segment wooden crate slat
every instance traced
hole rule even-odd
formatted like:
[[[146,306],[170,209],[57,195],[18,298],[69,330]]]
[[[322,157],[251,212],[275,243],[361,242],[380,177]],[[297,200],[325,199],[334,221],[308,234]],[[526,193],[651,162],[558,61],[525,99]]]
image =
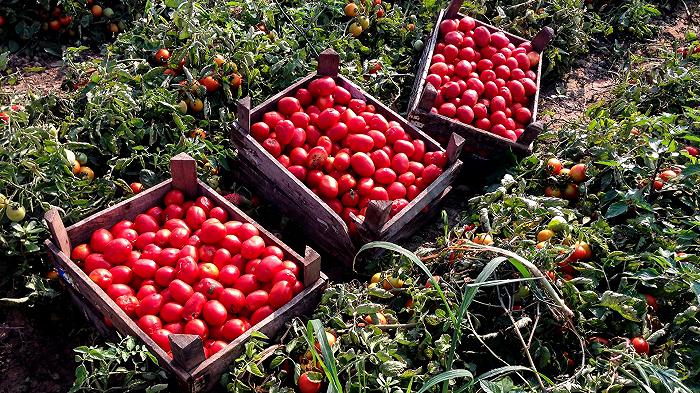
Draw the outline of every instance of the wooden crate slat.
[[[148,189],[137,195],[90,216],[74,224],[66,229],[72,244],[76,245],[88,242],[91,234],[98,229],[103,228],[109,228],[121,220],[132,220],[137,215],[143,213],[149,208],[160,202],[167,192],[172,189],[172,179],[169,179],[149,189]]]
[[[183,192],[187,198],[192,199],[197,198],[197,165],[195,160],[185,153],[181,153],[171,158],[170,165],[172,177],[172,187],[178,189]]]

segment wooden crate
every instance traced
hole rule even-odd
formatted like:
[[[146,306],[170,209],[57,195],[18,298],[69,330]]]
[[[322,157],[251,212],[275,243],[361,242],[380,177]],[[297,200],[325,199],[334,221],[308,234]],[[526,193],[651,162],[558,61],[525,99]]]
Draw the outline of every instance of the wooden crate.
[[[314,310],[327,283],[327,277],[320,271],[320,255],[307,246],[304,257],[298,254],[197,178],[195,160],[183,153],[171,159],[172,179],[163,182],[133,197],[66,228],[55,208],[44,215],[52,236],[45,243],[50,257],[70,291],[73,298],[88,318],[94,322],[99,331],[106,332],[101,316],[108,318],[119,332],[140,338],[157,358],[161,367],[170,372],[177,381],[182,391],[197,392],[209,390],[218,383],[221,375],[228,367],[230,363],[244,351],[244,344],[255,330],[272,337],[292,318],[309,314]],[[190,198],[198,196],[207,196],[217,205],[226,210],[232,219],[253,224],[259,231],[266,243],[280,247],[290,259],[300,266],[301,280],[306,288],[286,304],[209,358],[205,359],[202,340],[197,335],[175,334],[170,336],[173,359],[162,349],[129,318],[123,310],[70,259],[72,246],[87,242],[94,231],[101,228],[108,228],[122,220],[132,220],[135,216],[160,203],[165,194],[173,188],[181,190]]]
[[[278,206],[282,212],[295,220],[308,238],[316,244],[320,250],[340,261],[344,268],[351,266],[359,245],[375,240],[397,241],[409,236],[417,230],[429,211],[442,200],[463,164],[457,158],[463,147],[464,140],[457,133],[451,136],[447,146],[448,164],[443,173],[402,210],[389,220],[391,201],[369,201],[364,222],[352,217],[357,227],[358,238],[352,238],[345,221],[304,184],[287,170],[249,134],[251,124],[260,121],[264,113],[276,109],[276,104],[281,98],[294,95],[297,89],[307,86],[310,81],[321,77],[332,76],[337,84],[347,89],[354,98],[362,99],[376,107],[376,113],[382,114],[389,121],[397,121],[414,138],[419,138],[425,142],[427,151],[445,151],[438,142],[426,135],[399,115],[338,73],[340,60],[337,53],[330,49],[323,52],[319,57],[317,71],[305,77],[288,88],[252,109],[249,97],[242,99],[238,107],[238,122],[233,128],[231,138],[238,151],[239,169],[238,175],[254,188],[256,192]]]
[[[418,67],[417,74],[408,108],[408,119],[422,130],[442,143],[445,144],[452,133],[457,133],[465,139],[465,151],[485,157],[490,157],[497,153],[501,153],[510,150],[517,154],[530,154],[532,150],[532,144],[542,130],[542,123],[537,121],[538,105],[540,90],[542,61],[539,62],[537,69],[537,91],[529,107],[532,114],[532,119],[516,142],[492,133],[441,115],[430,112],[437,95],[437,90],[430,84],[426,83],[432,57],[438,40],[440,23],[445,19],[461,18],[465,16],[459,12],[464,0],[452,0],[447,8],[439,13],[436,24],[426,45]],[[548,27],[544,27],[531,41],[534,52],[542,53],[553,37],[554,31]],[[528,40],[503,31],[491,25],[476,20],[476,27],[484,26],[491,32],[502,31],[516,46]]]

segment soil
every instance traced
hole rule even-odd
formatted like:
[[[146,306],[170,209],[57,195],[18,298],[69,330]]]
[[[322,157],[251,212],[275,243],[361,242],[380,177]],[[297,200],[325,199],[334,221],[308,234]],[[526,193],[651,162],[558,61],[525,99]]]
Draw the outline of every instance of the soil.
[[[0,393],[41,392],[66,392],[72,385],[75,367],[73,349],[81,345],[90,345],[102,342],[89,324],[71,303],[66,294],[31,308],[20,307],[10,308],[3,307],[0,315]],[[550,127],[559,127],[568,122],[576,122],[586,107],[607,97],[622,69],[614,68],[608,61],[612,56],[593,54],[578,62],[561,81],[544,90],[541,96],[541,118]],[[11,67],[16,70],[16,83],[0,85],[0,95],[12,95],[61,93],[62,76],[60,63],[53,59],[12,59]],[[696,22],[700,13],[700,0],[685,1],[687,8],[682,5],[658,23],[662,25],[661,34],[652,41],[631,46],[632,53],[647,55],[670,47],[689,31],[700,31]],[[498,165],[489,167],[489,179],[482,178],[485,171],[471,171],[480,173],[463,174],[458,183],[476,185],[471,187],[457,186],[447,197],[443,206],[451,226],[460,221],[460,215],[467,207],[469,198],[483,186],[502,175],[502,167]],[[437,215],[421,231],[401,245],[410,249],[427,246],[443,232],[442,219]],[[297,243],[293,236],[282,231],[283,240]],[[267,219],[253,215],[253,219],[259,219],[265,226]],[[43,69],[32,73],[31,68]]]

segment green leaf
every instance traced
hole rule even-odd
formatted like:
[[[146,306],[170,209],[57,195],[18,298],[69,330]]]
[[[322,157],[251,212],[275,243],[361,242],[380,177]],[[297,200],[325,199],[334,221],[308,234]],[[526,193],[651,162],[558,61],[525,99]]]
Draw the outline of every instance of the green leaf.
[[[613,218],[626,213],[628,210],[628,206],[626,203],[622,202],[616,202],[612,204],[611,204],[608,209],[605,215],[606,218]]]
[[[247,364],[246,369],[247,371],[256,376],[261,378],[265,376],[265,375],[256,363],[252,362],[251,362]]]
[[[417,393],[422,393],[426,392],[434,386],[444,381],[448,381],[453,379],[462,378],[467,378],[471,380],[473,378],[473,374],[469,370],[461,369],[456,369],[454,370],[446,371],[431,378],[425,383]]]
[[[626,319],[636,322],[641,322],[646,310],[646,302],[642,299],[611,291],[605,291],[601,297],[599,305],[608,308],[617,312]]]

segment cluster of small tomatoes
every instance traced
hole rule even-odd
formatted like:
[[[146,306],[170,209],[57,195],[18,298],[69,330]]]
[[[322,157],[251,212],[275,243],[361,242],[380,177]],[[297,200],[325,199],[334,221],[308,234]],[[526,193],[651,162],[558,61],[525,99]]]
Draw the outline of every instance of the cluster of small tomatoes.
[[[433,85],[438,92],[431,111],[490,132],[513,141],[517,140],[533,116],[528,108],[537,90],[537,75],[532,69],[536,67],[540,60],[539,54],[532,50],[531,42],[523,42],[517,48],[503,32],[491,32],[484,26],[477,27],[474,19],[468,16],[461,19],[447,19],[441,22],[439,29],[440,37],[433,54],[426,82]]]
[[[50,31],[54,32],[65,33],[70,37],[74,37],[78,34],[74,22],[74,15],[66,14],[62,4],[58,4],[52,8],[48,8],[40,7],[37,11],[38,18],[42,23],[42,31],[46,32]],[[106,27],[107,31],[115,34],[125,30],[127,26],[121,21],[115,19],[115,11],[108,5],[95,3],[95,0],[87,0],[85,2],[87,9],[92,15],[94,20],[104,19],[106,22]]]
[[[369,200],[392,200],[391,217],[404,208],[430,184],[441,175],[448,159],[444,151],[426,152],[425,142],[408,134],[398,122],[386,120],[384,116],[376,112],[376,108],[362,99],[353,98],[348,90],[338,85],[331,76],[312,80],[306,88],[300,88],[294,95],[282,98],[277,104],[277,111],[271,111],[262,115],[262,121],[252,124],[250,133],[263,147],[297,178],[304,183],[325,202],[353,229],[351,213],[363,220]]]
[[[344,10],[345,15],[349,17],[354,18],[352,23],[348,26],[348,32],[354,37],[361,36],[362,32],[368,29],[370,25],[370,16],[373,14],[379,19],[383,18],[386,10],[390,9],[391,5],[388,3],[382,5],[382,0],[373,0],[366,2],[360,1],[357,5],[354,0],[349,0],[349,2],[345,5]]]
[[[586,170],[586,165],[582,163],[575,164],[570,168],[565,168],[559,159],[553,157],[548,160],[547,165],[547,169],[550,174],[557,177],[563,181],[568,183],[564,189],[551,185],[546,187],[544,192],[545,196],[550,197],[563,198],[571,200],[576,200],[579,196],[579,184],[587,179]]]
[[[14,104],[10,106],[9,107],[10,114],[4,111],[8,109],[4,109],[3,111],[0,111],[0,125],[5,124],[9,124],[10,120],[10,116],[12,112],[19,112],[24,111],[24,107],[21,105]]]
[[[581,261],[589,260],[593,255],[592,250],[589,244],[583,241],[573,241],[570,236],[565,234],[568,224],[563,217],[557,216],[552,219],[548,224],[546,229],[539,231],[536,236],[537,242],[536,247],[538,250],[546,247],[559,237],[560,243],[565,247],[560,250],[560,254],[564,254],[568,252],[568,256],[557,263],[559,270],[567,281],[572,280],[576,272],[572,264]],[[555,272],[549,271],[546,274],[551,281],[555,281],[556,277]]]
[[[177,104],[179,111],[184,114],[190,111],[193,113],[200,113],[204,108],[204,102],[202,98],[209,94],[213,94],[220,90],[223,83],[227,84],[232,90],[236,91],[241,85],[243,80],[238,71],[236,64],[228,60],[223,56],[218,54],[213,57],[212,63],[215,67],[213,71],[208,73],[196,80],[192,80],[185,78],[179,81],[182,99]],[[180,59],[175,63],[171,62],[171,54],[169,50],[165,48],[160,48],[154,55],[155,64],[158,66],[163,66],[167,67],[163,74],[176,78],[181,77],[188,60],[184,57]],[[197,129],[192,131],[191,137],[200,137],[202,138],[206,136],[204,130]]]
[[[94,179],[95,175],[94,171],[88,166],[87,167],[88,158],[86,154],[81,152],[75,153],[69,150],[66,150],[66,156],[69,162],[72,173],[76,176],[91,181]]]
[[[201,196],[194,201],[187,201],[181,191],[173,189],[164,196],[164,207],[156,206],[135,217],[133,221],[123,220],[108,229],[100,229],[91,234],[89,243],[79,245],[72,250],[71,257],[106,294],[146,333],[165,351],[170,351],[169,335],[182,333],[199,335],[205,343],[205,353],[208,358],[289,301],[304,289],[299,279],[299,265],[285,258],[284,252],[279,247],[267,244],[253,224],[232,220],[223,208],[215,206],[209,198]]]

